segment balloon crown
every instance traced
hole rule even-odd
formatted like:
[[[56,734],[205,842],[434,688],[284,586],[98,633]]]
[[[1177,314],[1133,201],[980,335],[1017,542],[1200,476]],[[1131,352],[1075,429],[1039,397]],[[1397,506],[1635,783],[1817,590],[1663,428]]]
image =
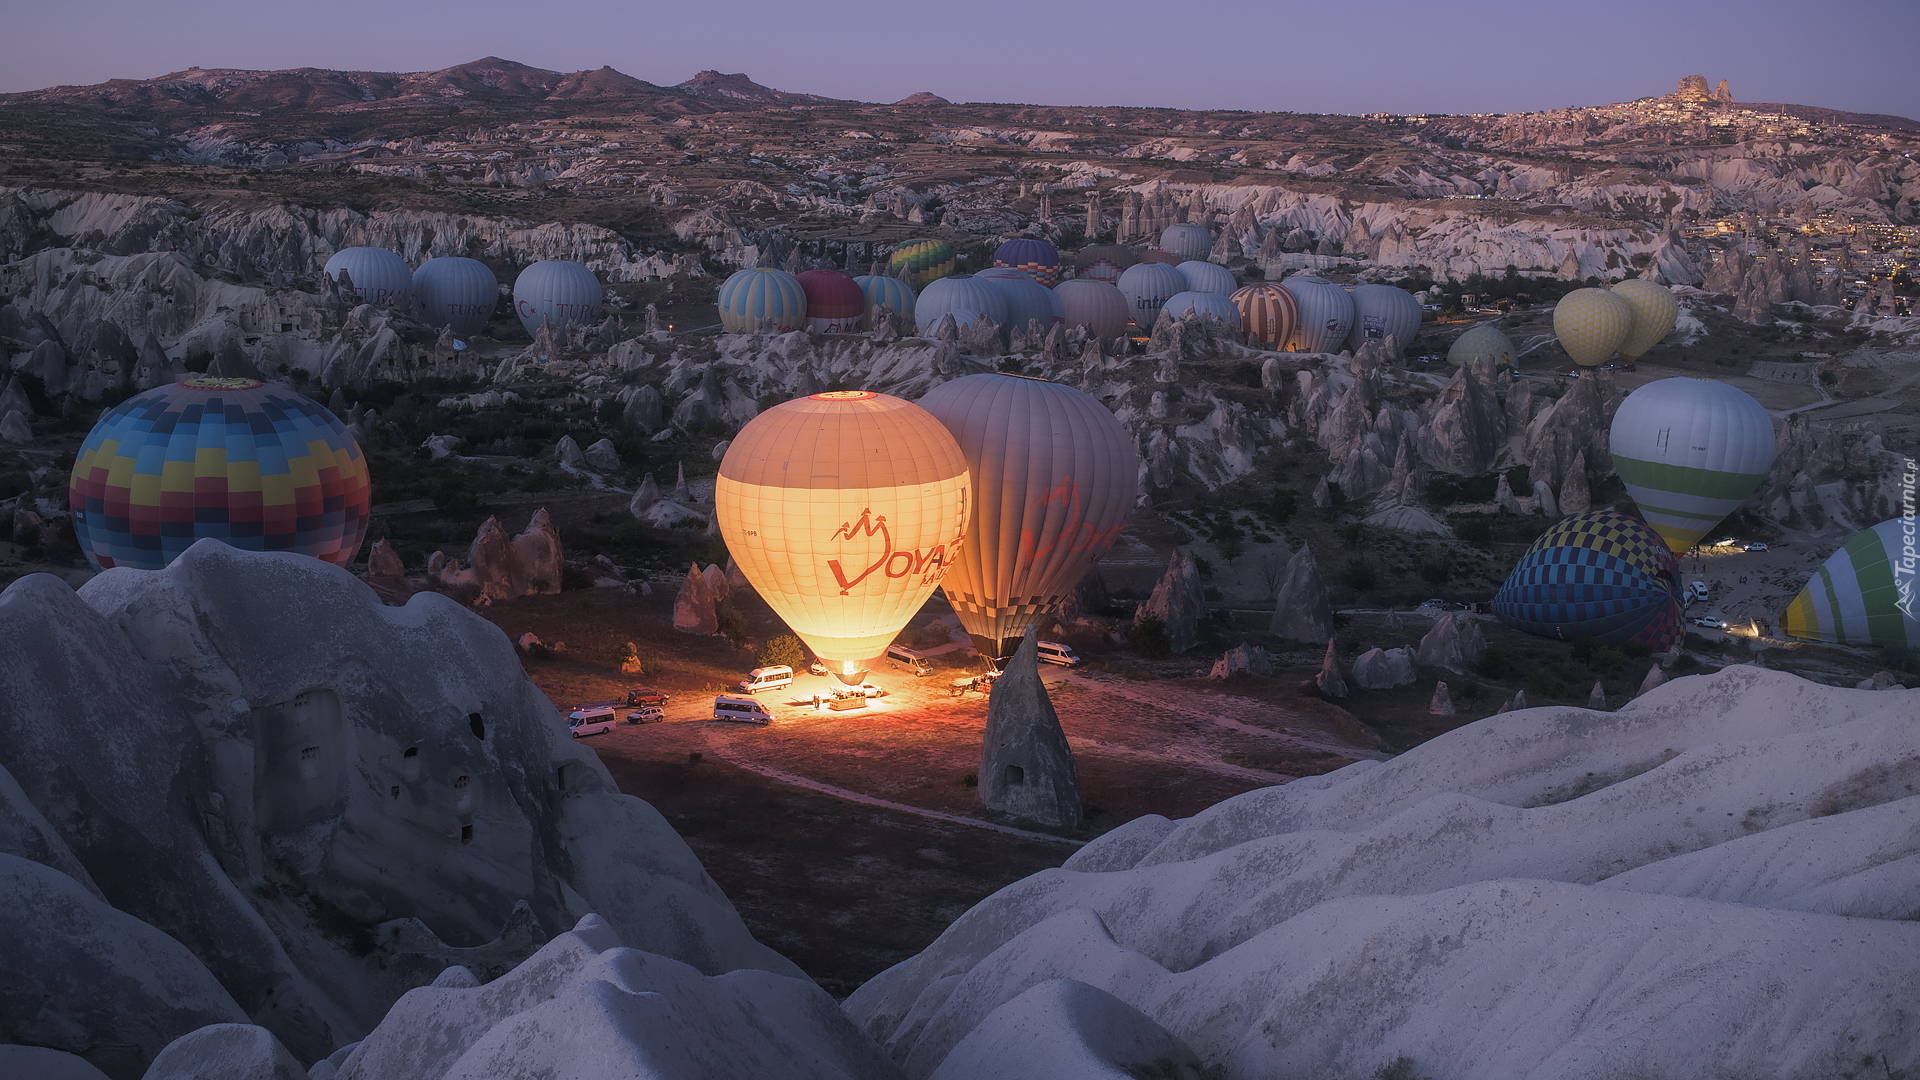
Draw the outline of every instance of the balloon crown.
[[[811,395],[812,399],[831,401],[847,401],[872,399],[880,396],[874,392],[858,390],[846,390],[842,391],[829,391]]]

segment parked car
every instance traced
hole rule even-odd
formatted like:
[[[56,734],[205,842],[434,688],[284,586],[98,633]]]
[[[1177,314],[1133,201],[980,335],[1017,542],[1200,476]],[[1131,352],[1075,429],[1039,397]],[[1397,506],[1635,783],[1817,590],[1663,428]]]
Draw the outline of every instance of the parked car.
[[[1769,544],[1765,542],[1756,542],[1747,542],[1742,546],[1742,550],[1749,552],[1765,552],[1770,550]]]
[[[1707,616],[1702,616],[1691,619],[1694,625],[1705,628],[1722,630],[1726,629],[1726,623],[1718,618]]]
[[[658,723],[664,721],[664,711],[658,706],[642,706],[631,710],[626,713],[625,719],[627,723],[632,724]]]
[[[784,689],[793,683],[793,672],[790,666],[771,666],[753,669],[738,685],[744,693],[752,694],[765,690]]]
[[[871,682],[864,682],[853,686],[837,684],[816,695],[816,699],[827,698],[849,698],[853,697],[874,698],[885,697],[889,690]]]
[[[581,706],[569,713],[567,718],[572,738],[581,738],[613,730],[618,719],[616,706],[603,704]]]
[[[1737,546],[1739,542],[1735,537],[1729,536],[1725,536],[1711,542],[1711,546],[1717,548],[1724,548]]]
[[[911,672],[915,677],[932,676],[933,671],[922,654],[917,651],[898,644],[888,645],[885,651],[885,659],[895,667]]]
[[[809,662],[808,670],[811,675],[818,676],[826,676],[830,674],[829,669],[818,658],[814,658]]]
[[[1079,665],[1082,661],[1069,646],[1060,643],[1045,641],[1038,641],[1038,660],[1043,663],[1047,663],[1070,667]]]
[[[712,719],[716,720],[765,724],[770,723],[773,717],[766,707],[753,698],[728,695],[716,695],[714,699]]]
[[[629,705],[659,708],[669,700],[669,695],[655,688],[645,686],[630,688],[625,701]]]

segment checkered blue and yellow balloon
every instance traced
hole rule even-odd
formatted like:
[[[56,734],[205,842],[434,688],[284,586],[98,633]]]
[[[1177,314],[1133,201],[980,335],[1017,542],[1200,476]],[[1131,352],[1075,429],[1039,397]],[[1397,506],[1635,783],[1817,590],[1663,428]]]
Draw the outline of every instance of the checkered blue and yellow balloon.
[[[82,445],[71,474],[69,499],[76,535],[87,558],[100,570],[118,566],[160,570],[197,540],[211,537],[243,550],[297,552],[337,564],[349,563],[366,535],[372,490],[366,459],[345,426],[323,406],[287,388],[247,379],[194,378],[140,393],[103,414]]]
[[[1682,630],[1677,563],[1661,537],[1643,520],[1611,510],[1599,510],[1567,517],[1539,536],[1496,594],[1491,608],[1504,623],[1529,633],[1566,640],[1589,640],[1614,647],[1636,641],[1654,651],[1667,651],[1679,640]]]

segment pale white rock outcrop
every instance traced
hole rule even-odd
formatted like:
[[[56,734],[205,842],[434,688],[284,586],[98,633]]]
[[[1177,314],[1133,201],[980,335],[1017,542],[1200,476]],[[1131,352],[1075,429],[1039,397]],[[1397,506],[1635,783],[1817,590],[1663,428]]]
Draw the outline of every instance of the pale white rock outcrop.
[[[1920,1067],[1920,933],[1910,914],[1920,889],[1920,754],[1910,738],[1914,691],[1867,692],[1825,687],[1761,668],[1735,667],[1675,680],[1611,714],[1564,706],[1519,710],[1455,729],[1395,758],[1241,794],[1181,822],[1142,819],[1093,841],[1064,865],[1011,884],[961,917],[925,952],[867,982],[845,1009],[913,1077],[931,1077],[978,1032],[1007,1032],[1005,1007],[1038,985],[1067,978],[1107,992],[1152,1025],[1115,1016],[1102,1039],[1169,1034],[1223,1080],[1289,1075],[1364,1076],[1411,1068],[1413,1075],[1504,1080],[1551,1075],[1834,1075],[1868,1059],[1894,1075]],[[1058,1019],[1052,1037],[1070,1046],[1083,1036]]]

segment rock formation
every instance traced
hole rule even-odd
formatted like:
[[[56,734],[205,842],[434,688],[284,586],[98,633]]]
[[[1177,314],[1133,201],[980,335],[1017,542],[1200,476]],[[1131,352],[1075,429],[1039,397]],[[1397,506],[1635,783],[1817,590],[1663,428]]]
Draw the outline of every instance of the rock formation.
[[[611,440],[602,438],[587,448],[583,454],[586,465],[601,472],[610,472],[618,470],[622,464],[617,450]]]
[[[683,844],[650,807],[618,791],[596,757],[574,743],[497,628],[444,597],[425,592],[391,609],[344,569],[292,554],[244,553],[204,539],[162,571],[109,570],[76,591],[49,575],[27,575],[0,595],[0,869],[13,902],[0,906],[0,938],[14,992],[33,996],[33,1010],[6,1009],[9,1037],[84,1055],[116,1077],[135,1076],[167,1041],[208,1023],[258,1023],[306,1062],[364,1036],[398,996],[457,962],[493,978],[593,909],[631,940],[715,974],[745,966],[797,975],[797,970],[755,942]],[[119,718],[115,739],[93,738],[73,715]]]
[[[695,562],[691,567],[675,599],[673,619],[673,628],[678,631],[699,636],[709,636],[719,632],[715,598],[707,579]]]
[[[1182,653],[1198,645],[1198,626],[1209,610],[1197,568],[1188,549],[1181,547],[1175,549],[1170,557],[1167,569],[1156,584],[1149,598],[1137,611],[1136,618],[1154,618],[1162,621],[1173,653]]]
[[[398,578],[406,576],[403,562],[387,540],[382,539],[374,542],[369,549],[367,563],[367,574],[371,577],[383,577]]]
[[[1498,714],[1522,710],[1529,707],[1526,698],[1524,690],[1517,690],[1513,696],[1502,704],[1496,712]]]
[[[1030,626],[1002,674],[992,683],[978,779],[978,791],[982,804],[1024,820],[1055,827],[1072,828],[1080,824],[1083,812],[1073,756],[1039,672],[1037,633]]]
[[[1208,678],[1223,679],[1240,674],[1271,676],[1274,671],[1272,657],[1264,648],[1242,644],[1226,651],[1221,660],[1215,662],[1209,674]]]
[[[638,486],[629,503],[629,512],[636,518],[642,518],[648,509],[660,500],[660,491],[653,474],[649,471]]]
[[[1315,684],[1324,695],[1331,698],[1342,698],[1348,695],[1349,689],[1341,674],[1334,639],[1329,638],[1321,667],[1315,678]]]
[[[1596,680],[1590,693],[1587,708],[1604,711],[1607,707],[1607,699],[1604,687],[1601,681]]]
[[[1435,688],[1428,705],[1427,711],[1430,715],[1445,716],[1451,716],[1456,715],[1456,708],[1446,682],[1442,680],[1436,682]]]
[[[33,434],[26,414],[18,410],[8,410],[0,414],[0,442],[24,445],[33,442]]]
[[[1275,612],[1269,627],[1271,633],[1284,639],[1303,642],[1319,642],[1327,640],[1333,633],[1332,615],[1325,584],[1320,575],[1310,547],[1304,544],[1289,561],[1276,600]]]
[[[569,434],[561,437],[554,449],[553,455],[556,462],[565,468],[585,468],[588,464],[584,454],[578,444]]]
[[[1422,637],[1414,657],[1421,667],[1444,669],[1459,674],[1466,674],[1485,657],[1486,644],[1484,637],[1474,620],[1455,613],[1446,613],[1439,617],[1432,628]]]
[[[1413,650],[1404,648],[1389,650],[1374,648],[1363,653],[1354,660],[1352,667],[1353,684],[1363,689],[1388,689],[1411,684],[1417,677]]]

